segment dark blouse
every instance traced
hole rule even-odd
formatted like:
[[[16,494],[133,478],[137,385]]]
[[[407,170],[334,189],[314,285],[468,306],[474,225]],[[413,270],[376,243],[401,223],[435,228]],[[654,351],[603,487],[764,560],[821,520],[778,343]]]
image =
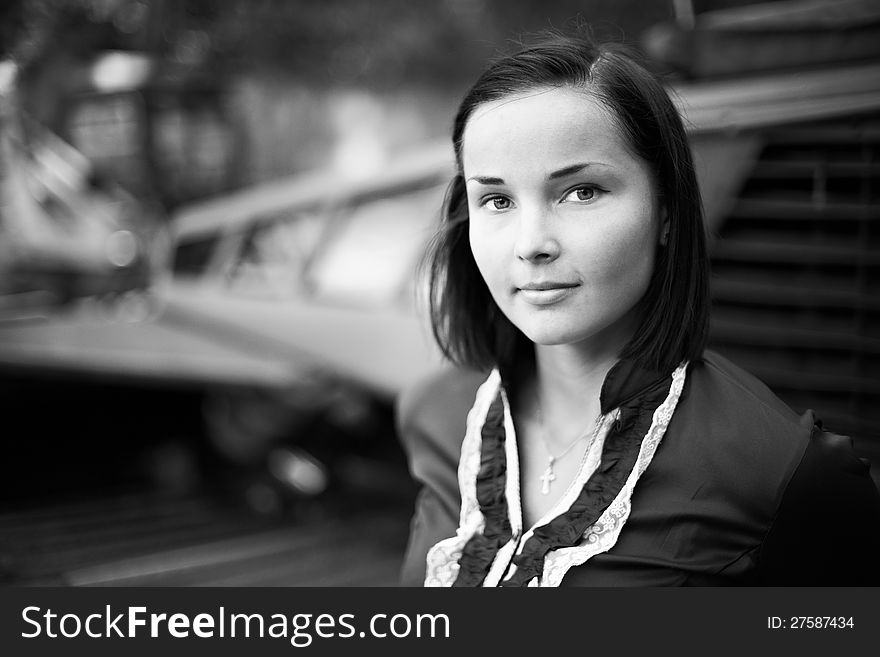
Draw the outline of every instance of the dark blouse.
[[[798,585],[880,585],[880,495],[869,473],[869,464],[854,455],[850,439],[822,430],[810,411],[799,417],[758,380],[711,351],[702,360],[690,364],[682,393],[657,452],[634,488],[630,515],[614,546],[566,572],[562,586]],[[421,586],[425,578],[427,553],[433,545],[456,534],[461,502],[457,472],[467,414],[486,375],[458,370],[445,372],[408,391],[398,402],[398,425],[414,478],[421,484],[401,578],[403,586]],[[655,398],[665,376],[642,370],[630,361],[621,361],[608,373],[600,399],[604,413],[615,408],[633,408],[633,421],[605,441],[602,471],[609,452],[635,435],[644,435],[644,426],[637,426],[639,408],[651,412],[650,396]],[[466,564],[474,573],[466,584],[480,584],[480,565]],[[481,545],[484,562],[492,548]]]

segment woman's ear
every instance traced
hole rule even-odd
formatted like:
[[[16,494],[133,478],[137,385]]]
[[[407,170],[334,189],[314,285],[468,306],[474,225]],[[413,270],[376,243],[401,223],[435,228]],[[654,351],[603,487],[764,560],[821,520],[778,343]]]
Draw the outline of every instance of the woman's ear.
[[[665,207],[661,211],[660,215],[661,223],[659,235],[659,244],[663,247],[667,246],[670,227],[669,219]]]

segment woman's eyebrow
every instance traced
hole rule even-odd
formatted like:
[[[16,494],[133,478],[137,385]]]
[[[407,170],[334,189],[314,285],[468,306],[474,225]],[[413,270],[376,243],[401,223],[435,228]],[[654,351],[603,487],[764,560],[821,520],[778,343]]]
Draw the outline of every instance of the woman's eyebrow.
[[[553,172],[548,175],[548,180],[553,180],[566,177],[579,172],[588,167],[597,165],[600,166],[609,166],[601,162],[588,162],[584,163],[579,163],[568,166]]]
[[[494,177],[478,176],[474,176],[467,179],[467,182],[474,181],[484,185],[501,185],[505,184],[503,178]]]
[[[602,162],[587,162],[570,165],[549,174],[547,180],[553,180],[566,177],[579,172],[589,167],[594,166],[606,167],[610,166]],[[484,185],[504,185],[505,183],[503,179],[499,177],[483,176],[473,176],[468,178],[466,182],[474,181]]]

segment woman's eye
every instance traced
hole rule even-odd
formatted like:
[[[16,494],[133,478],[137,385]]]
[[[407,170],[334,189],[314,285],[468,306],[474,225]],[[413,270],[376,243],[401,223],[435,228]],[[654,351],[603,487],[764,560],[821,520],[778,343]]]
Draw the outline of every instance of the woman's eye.
[[[502,196],[493,196],[485,200],[483,204],[484,206],[496,211],[504,211],[509,209],[512,207],[512,203],[509,198]]]
[[[596,188],[587,186],[580,186],[568,192],[563,200],[570,202],[585,202],[593,200],[596,194]]]

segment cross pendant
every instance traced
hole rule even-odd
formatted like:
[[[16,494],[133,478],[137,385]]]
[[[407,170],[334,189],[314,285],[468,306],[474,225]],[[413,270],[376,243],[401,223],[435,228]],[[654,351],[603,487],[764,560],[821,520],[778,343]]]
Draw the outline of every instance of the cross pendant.
[[[555,481],[556,477],[553,471],[553,459],[552,456],[549,460],[547,468],[541,476],[540,479],[542,483],[541,493],[545,495],[549,494],[551,481]]]

